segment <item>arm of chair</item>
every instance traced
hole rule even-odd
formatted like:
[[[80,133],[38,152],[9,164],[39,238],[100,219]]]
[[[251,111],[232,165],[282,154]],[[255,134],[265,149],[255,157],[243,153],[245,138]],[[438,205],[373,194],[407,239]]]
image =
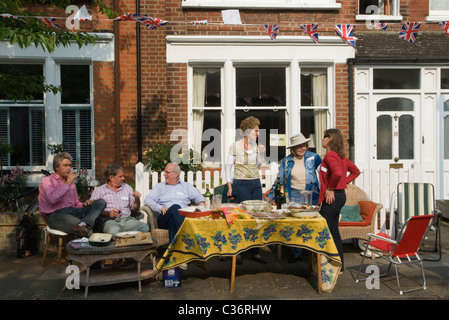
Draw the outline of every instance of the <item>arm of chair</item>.
[[[148,223],[150,227],[150,232],[154,233],[154,231],[157,227],[157,221],[155,216],[153,212],[149,206],[145,205],[141,207],[140,210],[144,212],[148,215]]]
[[[372,238],[384,241],[391,243],[396,244],[396,241],[379,235],[371,233],[370,233],[367,235],[371,238]]]

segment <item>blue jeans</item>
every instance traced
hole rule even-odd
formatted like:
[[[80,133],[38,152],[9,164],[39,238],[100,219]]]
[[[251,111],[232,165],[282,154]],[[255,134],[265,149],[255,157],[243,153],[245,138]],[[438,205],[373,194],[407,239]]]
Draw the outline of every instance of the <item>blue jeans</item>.
[[[158,227],[162,229],[168,229],[169,233],[169,239],[170,243],[171,243],[177,232],[182,225],[184,221],[185,217],[180,215],[178,210],[182,208],[179,205],[175,204],[169,208],[165,214],[159,213],[157,219]]]
[[[79,208],[69,207],[57,210],[54,212],[46,216],[47,223],[50,228],[62,231],[72,235],[72,229],[81,222],[85,222],[90,229],[93,229],[97,218],[98,218],[107,205],[104,199],[99,199],[94,201],[92,205]],[[92,233],[92,230],[89,232]]]
[[[340,235],[338,226],[339,222],[340,211],[346,202],[346,198],[345,189],[340,190],[335,190],[334,193],[335,197],[335,201],[331,204],[326,204],[325,199],[321,204],[320,213],[323,218],[325,218],[337,249],[342,262],[342,266],[341,270],[344,271],[343,248],[342,240]]]

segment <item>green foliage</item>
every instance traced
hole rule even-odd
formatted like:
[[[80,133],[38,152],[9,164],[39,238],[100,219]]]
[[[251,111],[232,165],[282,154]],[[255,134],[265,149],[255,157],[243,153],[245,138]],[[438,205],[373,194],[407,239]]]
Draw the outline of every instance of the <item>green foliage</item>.
[[[90,182],[92,181],[92,177],[89,176],[87,170],[79,167],[79,164],[76,165],[77,169],[78,177],[76,182],[76,186],[78,195],[78,197],[82,202],[88,199],[90,195]]]
[[[16,191],[16,195],[20,194],[27,190],[28,185],[27,183],[28,177],[28,173],[19,167],[17,166],[11,169],[9,174],[7,174],[0,176],[0,190],[3,195],[8,198],[14,197],[14,190],[12,185],[6,184],[3,182],[8,181],[14,181],[18,183],[15,185]]]
[[[0,39],[8,41],[11,45],[17,44],[22,50],[31,46],[40,47],[45,51],[53,52],[56,47],[62,46],[66,47],[75,41],[80,48],[85,45],[94,44],[98,36],[77,30],[75,32],[62,28],[66,25],[60,25],[61,29],[57,29],[50,27],[35,17],[38,16],[50,16],[44,12],[30,11],[26,10],[27,6],[32,8],[36,8],[38,3],[45,5],[47,9],[54,8],[64,9],[64,16],[66,7],[72,3],[68,0],[2,0],[0,3],[0,13],[7,13],[19,17],[16,19],[4,18],[0,18]],[[33,93],[48,92],[55,94],[61,91],[61,87],[45,84],[44,76],[14,75],[8,75],[0,73],[0,92],[6,93],[9,99],[15,102],[18,100],[29,102]],[[105,5],[103,0],[92,0],[92,8],[96,8],[110,18],[118,17],[118,13],[112,8]]]
[[[55,155],[61,152],[63,152],[66,147],[66,144],[64,143],[60,144],[49,144],[47,147],[50,151],[52,155]]]
[[[174,162],[179,164],[181,171],[186,172],[190,171],[194,172],[202,170],[201,155],[197,152],[191,148],[188,148],[187,152],[183,153],[184,150],[178,145],[171,144],[169,141],[165,143],[158,143],[152,148],[144,152],[144,156],[148,159],[146,166],[150,170],[158,172],[163,172],[166,165],[170,162]]]

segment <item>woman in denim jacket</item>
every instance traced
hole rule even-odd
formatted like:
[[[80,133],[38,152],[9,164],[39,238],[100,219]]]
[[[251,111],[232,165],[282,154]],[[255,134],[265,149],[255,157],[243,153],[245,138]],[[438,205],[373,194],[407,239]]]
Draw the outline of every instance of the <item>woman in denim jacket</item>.
[[[322,161],[321,157],[318,154],[308,151],[308,143],[311,139],[307,139],[300,133],[290,138],[290,144],[289,146],[291,153],[281,161],[279,171],[280,182],[284,187],[285,192],[288,192],[289,198],[299,198],[299,191],[304,190],[312,191],[312,205],[318,205],[318,203],[320,192],[320,187],[317,174],[317,170]],[[302,249],[298,248],[293,248],[293,257],[288,260],[291,263],[299,261]],[[276,181],[267,196],[268,197],[273,198],[273,194],[276,183]],[[303,163],[305,167],[301,167]]]

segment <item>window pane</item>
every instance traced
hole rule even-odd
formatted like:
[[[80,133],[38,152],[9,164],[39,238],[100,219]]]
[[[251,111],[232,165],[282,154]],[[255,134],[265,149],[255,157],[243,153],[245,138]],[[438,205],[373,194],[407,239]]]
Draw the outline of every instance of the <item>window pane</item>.
[[[327,106],[327,69],[301,69],[301,106]]]
[[[6,74],[6,75],[19,77],[24,76],[43,76],[43,65],[29,64],[0,64],[0,73]],[[27,95],[31,95],[31,103],[36,102],[42,103],[43,99],[43,92],[35,93],[32,94],[25,92]],[[11,101],[11,100],[5,93],[0,90],[0,100],[6,100],[6,102]],[[5,103],[5,101],[2,102]]]
[[[7,117],[8,113],[6,109],[0,109],[0,143],[8,143],[8,121]],[[4,166],[8,166],[8,155],[3,155],[3,156],[0,160],[0,164]]]
[[[285,68],[236,68],[236,102],[237,106],[286,106]]]
[[[399,159],[414,159],[414,148],[413,144],[414,138],[414,118],[410,115],[404,115],[399,117]]]
[[[449,89],[449,69],[441,69],[441,89]]]
[[[449,0],[430,0],[429,10],[449,10]]]
[[[11,107],[9,117],[10,125],[10,143],[15,151],[11,155],[10,165],[15,165],[17,164],[22,166],[39,165],[44,165],[45,148],[44,113],[42,109],[34,109],[23,107]]]
[[[444,111],[449,111],[449,100],[446,100],[444,103]]]
[[[84,169],[92,169],[92,148],[91,125],[91,110],[64,110],[62,115],[63,121],[63,141],[66,145],[66,150],[73,156],[73,166],[79,164]]]
[[[449,159],[449,116],[445,116],[447,117],[444,117],[444,159]]]
[[[205,161],[221,162],[221,110],[204,110],[204,118],[203,125],[201,146],[201,150],[206,156]]]
[[[414,103],[411,99],[403,98],[388,98],[380,100],[377,104],[377,111],[413,111],[414,107]]]
[[[420,69],[374,69],[373,76],[373,85],[374,89],[420,89]]]
[[[392,159],[392,118],[387,115],[382,115],[377,118],[377,159],[382,160]]]
[[[61,84],[62,88],[61,101],[64,104],[90,104],[90,86],[89,65],[61,65]]]
[[[276,111],[270,110],[255,110],[250,112],[245,112],[242,110],[236,110],[236,128],[239,129],[241,121],[249,116],[253,116],[259,119],[261,123],[259,127],[260,133],[258,140],[258,143],[265,145],[267,152],[266,150],[267,161],[269,162],[273,161],[278,162],[285,157],[285,146],[271,146],[270,135],[281,134],[286,134],[285,121],[285,111],[283,110]],[[240,130],[237,130],[236,135],[236,139],[241,139]]]
[[[221,106],[221,88],[220,73],[220,69],[210,68],[195,68],[193,72],[194,76],[194,92],[193,107],[214,107]]]
[[[373,5],[379,7],[379,0],[359,0],[359,14],[371,14],[371,12],[369,9],[367,13],[367,7]]]

